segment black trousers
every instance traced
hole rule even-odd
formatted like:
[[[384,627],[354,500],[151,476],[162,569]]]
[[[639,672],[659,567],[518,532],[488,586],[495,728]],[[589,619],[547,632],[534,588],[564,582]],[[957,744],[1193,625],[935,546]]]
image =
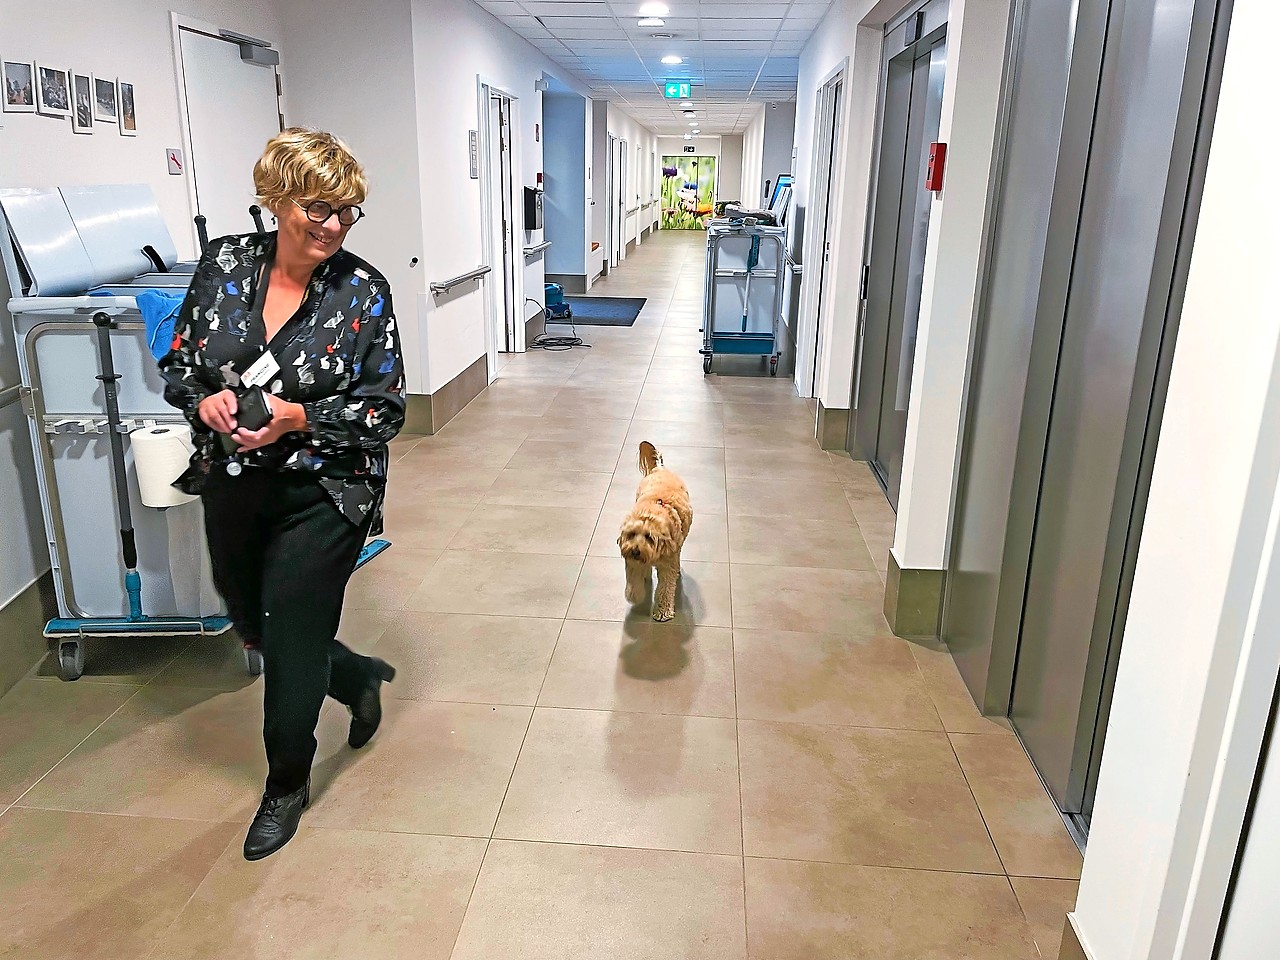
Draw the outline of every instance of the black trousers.
[[[214,467],[202,495],[214,582],[226,601],[233,624],[246,641],[260,640],[264,659],[264,742],[268,761],[267,796],[281,796],[299,790],[308,779],[316,748],[315,729],[326,694],[349,706],[371,680],[371,659],[353,653],[336,639],[345,590],[368,532],[368,523],[357,527],[339,512],[326,490],[313,478],[294,472],[247,468],[235,478]]]

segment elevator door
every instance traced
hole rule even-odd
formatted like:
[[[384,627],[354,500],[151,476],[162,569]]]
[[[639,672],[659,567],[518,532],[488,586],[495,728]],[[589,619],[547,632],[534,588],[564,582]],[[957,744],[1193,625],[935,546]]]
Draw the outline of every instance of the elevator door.
[[[1031,383],[1048,397],[1048,424],[1012,695],[1011,721],[1060,809],[1088,825],[1090,800],[1105,736],[1105,721],[1145,503],[1145,485],[1155,451],[1165,372],[1171,355],[1181,291],[1180,263],[1189,248],[1198,186],[1197,143],[1202,141],[1205,78],[1213,0],[1112,0],[1074,247],[1068,266],[1067,306],[1059,325],[1037,329],[1034,350],[1056,354],[1051,376]]]
[[[879,155],[866,277],[866,302],[855,412],[851,422],[850,453],[871,463],[895,509],[898,501],[928,233],[933,197],[924,185],[930,144],[938,138],[946,66],[946,4],[936,0],[886,34]]]

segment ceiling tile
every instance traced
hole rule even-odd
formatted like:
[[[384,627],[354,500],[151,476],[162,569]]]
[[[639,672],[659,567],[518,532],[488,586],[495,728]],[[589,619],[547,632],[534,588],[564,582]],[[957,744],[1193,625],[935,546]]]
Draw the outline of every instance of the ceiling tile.
[[[794,100],[800,55],[831,0],[667,0],[671,9],[663,28],[638,27],[640,0],[477,0],[480,5],[566,70],[580,77],[594,98],[615,101],[643,123],[660,132],[680,135],[690,129],[677,104],[662,98],[661,83],[670,78],[691,80],[698,119],[706,136],[742,132],[764,103]],[[673,53],[685,59],[680,65],[663,65],[660,58]],[[654,32],[674,34],[671,38],[653,39]]]

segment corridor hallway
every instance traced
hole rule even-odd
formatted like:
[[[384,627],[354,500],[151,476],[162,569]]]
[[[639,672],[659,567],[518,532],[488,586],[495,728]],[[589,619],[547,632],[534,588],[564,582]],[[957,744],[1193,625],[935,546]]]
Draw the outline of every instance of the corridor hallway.
[[[239,849],[262,783],[260,690],[246,677],[235,640],[94,642],[83,681],[63,684],[47,662],[0,702],[0,957],[180,960],[391,960],[1024,960],[1056,957],[1063,916],[1072,903],[1081,860],[1010,730],[977,714],[946,652],[893,638],[880,613],[893,516],[864,466],[820,451],[812,437],[813,407],[752,363],[735,376],[703,376],[699,351],[704,236],[664,232],[642,244],[593,294],[649,298],[634,328],[578,327],[591,348],[503,357],[498,380],[437,435],[396,440],[386,528],[394,547],[356,575],[347,598],[343,639],[398,666],[379,736],[360,754],[345,747],[346,713],[330,702],[322,719],[312,806],[295,841],[266,862],[246,864]],[[650,439],[688,483],[696,511],[675,622],[659,626],[626,604],[615,536],[637,486],[636,445]]]

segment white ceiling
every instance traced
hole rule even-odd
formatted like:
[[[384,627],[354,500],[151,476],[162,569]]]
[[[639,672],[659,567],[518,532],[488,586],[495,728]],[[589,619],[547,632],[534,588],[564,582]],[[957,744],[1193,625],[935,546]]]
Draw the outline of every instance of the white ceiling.
[[[692,80],[696,115],[702,135],[743,133],[761,103],[795,100],[799,54],[828,9],[832,0],[664,0],[669,8],[664,27],[638,27],[643,0],[476,0],[480,5],[559,64],[587,83],[594,97],[613,101],[640,122],[662,134],[684,134],[691,129],[678,101],[664,100],[661,85],[668,80]],[[672,53],[685,59],[679,67],[661,64],[661,58]],[[653,39],[655,33],[673,33],[673,39]]]

